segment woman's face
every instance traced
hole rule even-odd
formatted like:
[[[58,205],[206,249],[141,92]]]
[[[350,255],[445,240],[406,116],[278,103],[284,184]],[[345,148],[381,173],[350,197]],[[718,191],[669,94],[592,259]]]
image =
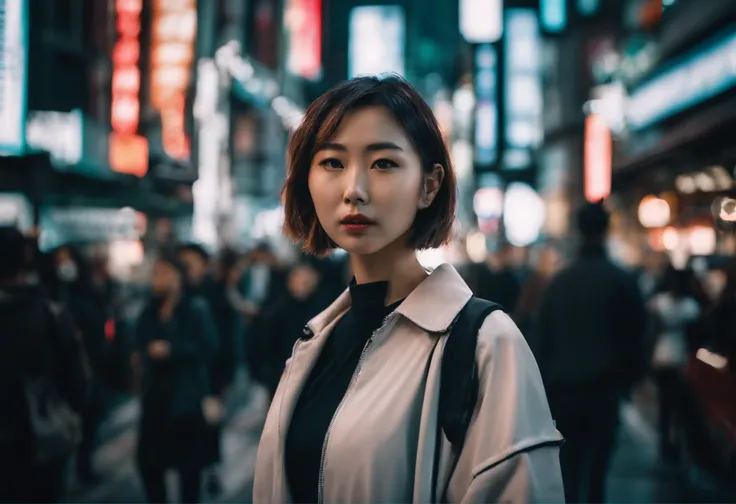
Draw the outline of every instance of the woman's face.
[[[181,288],[181,279],[179,271],[172,265],[164,261],[157,261],[154,265],[153,272],[151,279],[151,288],[154,294],[158,296],[169,294],[176,292]]]
[[[386,108],[375,106],[355,110],[344,117],[336,133],[314,156],[309,173],[309,188],[319,222],[332,240],[349,253],[368,256],[393,244],[405,245],[417,211],[428,206],[435,196],[442,180],[442,168],[438,165],[428,177],[423,174],[420,158],[402,128]]]

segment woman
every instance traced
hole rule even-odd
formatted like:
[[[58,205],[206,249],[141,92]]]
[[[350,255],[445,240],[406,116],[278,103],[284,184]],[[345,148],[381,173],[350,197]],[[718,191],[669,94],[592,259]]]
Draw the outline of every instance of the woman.
[[[285,230],[309,252],[321,255],[338,246],[349,252],[355,282],[333,304],[307,324],[288,361],[268,415],[258,451],[254,490],[255,503],[296,502],[430,502],[440,500],[471,502],[564,501],[558,456],[559,436],[552,421],[538,369],[521,334],[508,316],[496,311],[486,319],[478,335],[477,358],[480,385],[474,415],[460,453],[455,454],[438,426],[439,373],[445,337],[457,315],[473,294],[452,266],[442,265],[429,275],[417,261],[416,250],[438,246],[448,239],[454,219],[456,180],[441,134],[431,110],[410,85],[397,77],[362,77],[338,86],[311,104],[289,147],[289,171],[285,187]]]
[[[164,473],[168,469],[175,469],[179,471],[182,502],[192,503],[199,502],[202,469],[207,465],[207,448],[206,425],[203,410],[204,400],[211,392],[209,367],[217,349],[216,332],[205,300],[188,296],[184,288],[186,275],[183,265],[173,256],[164,255],[155,262],[151,283],[154,298],[143,311],[139,321],[137,333],[137,352],[134,356],[134,365],[140,365],[142,372],[142,414],[137,458],[148,502],[158,503],[167,501]]]
[[[675,269],[671,266],[665,273],[660,291],[649,301],[649,310],[654,322],[655,332],[655,343],[652,364],[658,390],[659,406],[659,446],[661,459],[668,462],[677,461],[679,454],[679,399],[682,394],[682,374],[688,359],[688,332],[701,316],[701,306],[691,293],[692,276],[688,271]]]

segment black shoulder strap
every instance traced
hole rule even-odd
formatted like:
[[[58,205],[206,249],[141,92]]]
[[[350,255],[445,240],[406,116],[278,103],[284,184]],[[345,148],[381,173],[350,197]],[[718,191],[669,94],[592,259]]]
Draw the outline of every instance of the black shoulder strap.
[[[440,424],[447,438],[458,450],[462,445],[473,414],[478,393],[479,381],[476,360],[477,337],[481,326],[489,314],[503,308],[499,305],[479,298],[472,297],[458,315],[445,344],[441,366],[440,400],[439,404]]]

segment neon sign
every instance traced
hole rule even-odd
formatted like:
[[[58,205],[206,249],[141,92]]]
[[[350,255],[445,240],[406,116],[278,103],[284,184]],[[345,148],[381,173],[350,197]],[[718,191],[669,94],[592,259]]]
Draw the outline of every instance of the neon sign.
[[[140,39],[142,0],[116,0],[116,12],[118,40],[115,45],[112,56],[113,65],[111,125],[114,131],[121,134],[135,134],[138,128],[140,113],[140,103],[139,99],[140,85],[140,71],[139,67],[140,53]]]
[[[633,92],[629,98],[627,106],[627,119],[629,127],[633,130],[641,130],[714,97],[736,86],[736,34],[728,32],[725,36],[721,35],[703,44],[700,48],[671,64],[668,68]]]
[[[190,83],[197,24],[196,0],[183,0],[179,2],[164,0],[156,0],[153,15],[151,54],[151,105],[160,112],[162,125],[162,141],[165,152],[174,159],[189,159],[191,151],[190,141],[185,128],[185,114],[186,94]]]

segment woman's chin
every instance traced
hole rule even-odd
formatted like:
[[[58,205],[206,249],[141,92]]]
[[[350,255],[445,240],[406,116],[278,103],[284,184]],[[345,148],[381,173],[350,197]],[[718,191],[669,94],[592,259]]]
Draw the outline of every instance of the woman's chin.
[[[336,240],[337,245],[351,255],[371,255],[380,251],[385,248],[385,244],[381,243],[374,239],[367,239],[367,237],[357,237],[349,236],[347,237],[343,237],[338,241]]]

